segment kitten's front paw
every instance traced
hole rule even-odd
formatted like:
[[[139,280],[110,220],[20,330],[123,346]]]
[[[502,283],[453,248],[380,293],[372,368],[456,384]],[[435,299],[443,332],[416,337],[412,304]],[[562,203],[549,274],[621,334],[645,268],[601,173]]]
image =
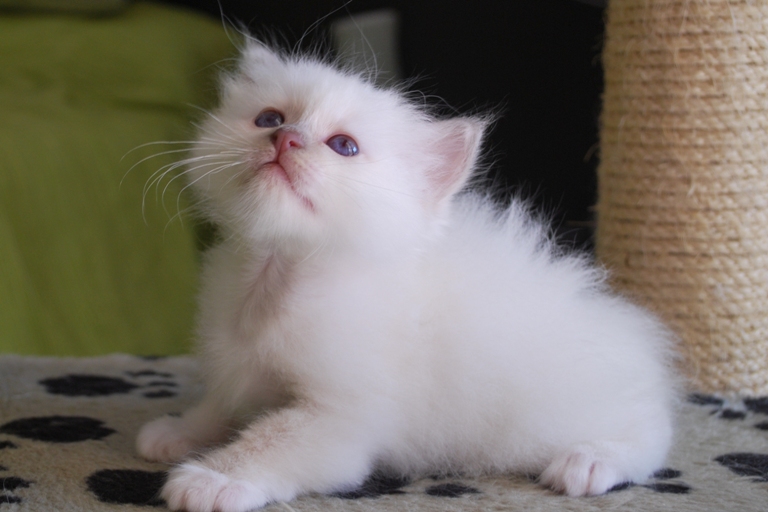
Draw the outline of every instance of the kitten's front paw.
[[[174,417],[166,416],[152,421],[144,425],[137,436],[136,447],[139,454],[144,458],[152,461],[169,462],[176,462],[181,460],[198,446],[192,437],[187,434],[183,419]]]
[[[160,494],[171,510],[184,510],[188,512],[244,512],[262,507],[270,501],[264,492],[248,481],[233,479],[223,474],[192,463],[186,463],[175,468],[170,472],[168,480]]]
[[[596,495],[603,494],[615,485],[623,482],[618,473],[606,458],[600,456],[590,445],[583,445],[572,449],[557,457],[544,471],[540,479],[541,483],[567,495],[572,496]]]

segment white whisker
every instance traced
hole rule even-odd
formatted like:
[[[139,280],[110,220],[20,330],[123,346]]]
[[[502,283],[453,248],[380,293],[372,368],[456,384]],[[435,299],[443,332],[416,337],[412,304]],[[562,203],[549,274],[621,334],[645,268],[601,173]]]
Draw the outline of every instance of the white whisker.
[[[232,162],[220,166],[205,172],[205,173],[189,183],[182,188],[179,193],[177,199],[177,206],[180,199],[179,199],[185,190],[194,185],[199,181],[211,175],[236,166],[241,164],[241,162]]]
[[[344,180],[350,181],[361,184],[365,186],[371,187],[390,192],[407,197],[416,197],[415,195],[401,190],[398,190],[374,184],[357,179],[346,176],[329,176],[329,178],[337,183],[342,184]]]
[[[176,179],[196,170],[209,166],[214,166],[229,162],[229,161],[222,162],[221,160],[203,163],[189,168],[171,178],[160,193],[159,190],[159,184],[167,174],[179,168],[190,164],[192,159],[187,159],[164,166],[154,174],[155,178],[148,182],[145,186],[142,201],[142,211],[145,211],[146,197],[149,191],[152,187],[157,185],[156,202],[161,201],[171,183]],[[216,155],[210,155],[211,158]],[[162,171],[160,175],[157,174]]]
[[[236,137],[229,140],[245,142],[248,141],[239,133],[233,130],[232,126],[226,123],[213,113],[204,109],[199,107],[194,107],[206,114],[207,116],[216,121],[222,126],[228,130],[232,131],[232,135]],[[201,125],[194,123],[195,126],[204,131],[205,130]],[[225,135],[220,133],[217,135]]]
[[[172,177],[168,182],[163,189],[161,196],[164,196],[167,189],[173,181],[199,169],[202,169],[208,166],[213,166],[226,165],[230,163],[230,160],[218,160],[211,162],[206,162],[186,169],[180,173]],[[176,168],[188,164],[186,163],[182,163],[176,164]],[[210,170],[205,172],[206,177],[215,170]],[[171,171],[170,170],[163,173],[166,174]]]
[[[190,146],[186,148],[168,150],[152,154],[140,159],[129,168],[121,179],[120,187],[126,178],[135,168],[143,163],[155,158],[173,154],[190,152],[193,146],[199,148],[214,150],[220,147],[220,143],[215,144],[211,142],[200,143],[199,141],[159,141],[157,142],[144,144],[133,149],[159,144],[184,144]],[[149,181],[158,173],[162,171],[166,166],[175,164],[179,162],[174,162],[163,166],[150,176]],[[190,159],[183,159],[182,162],[188,161]],[[231,150],[233,155],[235,150]],[[240,151],[245,153],[245,150]]]
[[[145,195],[155,184],[159,184],[167,174],[179,168],[207,158],[213,158],[213,155],[205,155],[201,157],[192,157],[167,164],[161,167],[151,175],[146,184],[143,191]]]

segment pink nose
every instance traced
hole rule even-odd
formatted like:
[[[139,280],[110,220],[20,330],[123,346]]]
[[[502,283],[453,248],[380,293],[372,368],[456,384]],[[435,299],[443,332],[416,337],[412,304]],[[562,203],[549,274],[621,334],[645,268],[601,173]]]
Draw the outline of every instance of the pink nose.
[[[289,130],[278,129],[272,136],[272,141],[275,147],[278,151],[278,153],[282,153],[290,149],[299,149],[304,147],[304,145],[300,135],[296,132]]]

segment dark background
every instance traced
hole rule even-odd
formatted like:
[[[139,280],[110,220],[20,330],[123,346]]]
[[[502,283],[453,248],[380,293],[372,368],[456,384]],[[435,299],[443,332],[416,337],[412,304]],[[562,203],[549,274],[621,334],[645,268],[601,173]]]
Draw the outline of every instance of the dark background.
[[[597,139],[602,75],[599,58],[604,26],[602,0],[349,0],[218,0],[170,0],[206,12],[215,17],[244,23],[255,35],[278,32],[290,46],[297,43],[306,30],[325,17],[303,42],[308,46],[327,36],[325,31],[332,20],[362,11],[384,8],[396,9],[400,16],[400,61],[404,78],[418,77],[415,87],[428,94],[434,95],[461,112],[494,111],[502,113],[487,142],[493,164],[489,179],[496,196],[503,202],[516,192],[531,199],[553,217],[558,232],[580,243],[589,240],[596,192]]]

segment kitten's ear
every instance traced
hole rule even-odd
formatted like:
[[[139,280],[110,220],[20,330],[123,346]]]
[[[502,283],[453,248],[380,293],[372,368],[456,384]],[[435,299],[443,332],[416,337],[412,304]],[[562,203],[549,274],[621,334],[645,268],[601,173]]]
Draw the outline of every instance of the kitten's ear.
[[[243,57],[243,64],[245,67],[277,64],[281,62],[280,56],[266,45],[256,40],[253,40],[248,42],[247,46],[242,53]]]
[[[439,160],[427,172],[430,197],[436,206],[462,189],[470,177],[478,158],[484,130],[488,124],[486,120],[475,118],[456,118],[438,121],[434,123],[438,136],[432,148],[432,152]]]

